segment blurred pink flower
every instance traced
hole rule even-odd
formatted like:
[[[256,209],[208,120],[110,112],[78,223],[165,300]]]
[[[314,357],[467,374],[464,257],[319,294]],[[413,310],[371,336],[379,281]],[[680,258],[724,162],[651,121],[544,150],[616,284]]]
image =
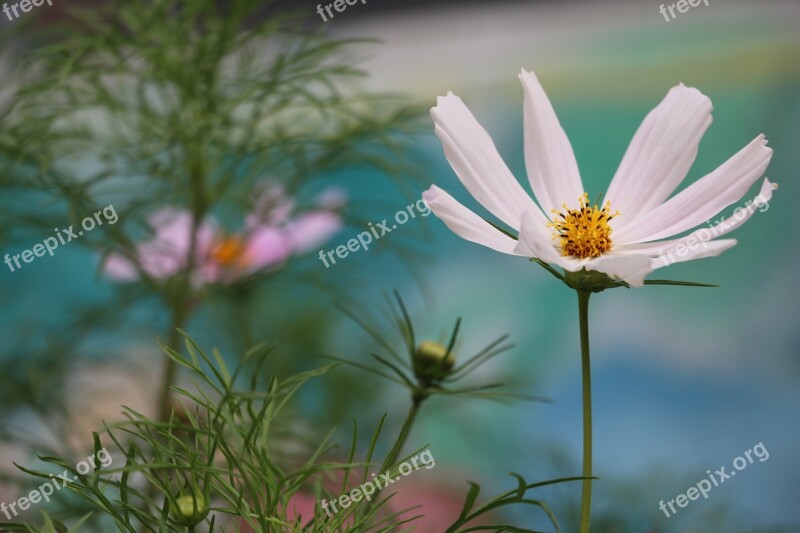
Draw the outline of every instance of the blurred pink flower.
[[[423,482],[409,479],[401,481],[385,508],[387,514],[399,513],[398,520],[408,519],[415,516],[423,515],[408,524],[414,526],[414,531],[421,533],[442,533],[458,518],[464,502],[465,491],[457,490],[450,486],[434,480]],[[302,525],[306,525],[315,517],[315,508],[321,504],[307,493],[297,492],[288,501],[287,518],[292,523],[300,517]],[[237,526],[244,532],[254,531],[241,519]],[[321,519],[325,521],[325,513],[320,509]],[[334,491],[339,488],[339,484],[331,484]]]
[[[155,230],[152,238],[135,246],[135,259],[141,269],[146,275],[156,279],[164,279],[175,275],[185,267],[191,241],[192,217],[188,211],[166,208],[162,208],[148,216],[148,225]],[[112,279],[119,281],[135,281],[139,276],[135,262],[124,256],[117,254],[110,254],[104,265],[104,271]],[[205,223],[198,228],[195,258],[196,264],[201,264],[203,259],[210,250],[217,230],[211,223]]]
[[[295,204],[278,185],[261,189],[256,198],[253,211],[245,216],[245,227],[237,233],[226,233],[211,217],[204,220],[196,230],[193,258],[192,282],[197,286],[212,283],[231,283],[256,272],[280,265],[294,256],[306,253],[325,242],[343,226],[338,210],[344,203],[344,194],[335,190],[327,190],[317,197],[315,209],[295,214]],[[192,215],[188,211],[166,207],[156,211],[149,216],[148,223],[155,231],[150,239],[136,245],[132,258],[117,253],[109,255],[103,266],[104,273],[115,281],[128,282],[138,280],[141,272],[154,279],[165,279],[176,275],[186,268],[192,240]],[[339,202],[332,203],[330,198],[337,198]]]
[[[456,489],[451,486],[445,486],[435,481],[402,480],[398,483],[408,483],[408,487],[399,484],[395,495],[389,502],[389,506],[392,511],[398,513],[408,509],[412,509],[399,515],[399,521],[419,515],[423,515],[409,524],[415,525],[414,531],[418,533],[439,533],[447,530],[459,516],[463,506],[466,490]],[[479,524],[479,520],[469,525]]]

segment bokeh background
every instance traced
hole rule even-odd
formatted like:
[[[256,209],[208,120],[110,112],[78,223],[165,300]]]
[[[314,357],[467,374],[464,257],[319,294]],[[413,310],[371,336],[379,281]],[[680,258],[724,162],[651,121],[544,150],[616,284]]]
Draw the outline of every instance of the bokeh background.
[[[591,198],[603,193],[640,121],[680,81],[707,94],[714,103],[714,118],[686,184],[706,174],[762,132],[775,152],[766,176],[781,186],[769,206],[733,235],[740,244],[720,257],[669,267],[655,277],[720,284],[712,289],[665,287],[612,291],[593,297],[591,312],[595,430],[595,522],[598,532],[800,532],[800,423],[800,360],[797,215],[800,126],[800,2],[710,0],[667,22],[659,12],[659,3],[647,1],[469,2],[374,0],[356,4],[325,24],[315,13],[316,3],[292,1],[290,8],[308,11],[308,25],[344,37],[372,37],[381,41],[361,47],[353,58],[369,73],[365,86],[405,94],[428,107],[449,90],[460,96],[490,133],[510,168],[528,189],[522,156],[522,93],[516,76],[520,68],[536,71],[570,139]],[[460,240],[432,215],[413,220],[385,238],[385,246],[353,255],[327,270],[312,253],[278,276],[253,311],[251,341],[274,340],[282,346],[281,371],[318,364],[312,356],[327,353],[365,361],[373,348],[366,336],[331,305],[333,301],[352,300],[377,317],[383,294],[396,288],[403,294],[423,337],[438,339],[459,315],[463,318],[465,354],[508,332],[517,347],[492,362],[478,377],[508,382],[510,390],[549,397],[553,402],[501,405],[473,400],[433,399],[411,437],[414,444],[430,443],[437,469],[416,474],[418,483],[457,495],[467,491],[463,478],[479,480],[490,493],[514,487],[509,470],[533,480],[579,474],[581,437],[580,372],[576,297],[539,267]],[[0,274],[6,351],[16,350],[6,358],[2,413],[5,428],[45,438],[23,400],[29,392],[45,403],[63,392],[75,418],[61,421],[87,431],[103,417],[115,417],[121,403],[148,406],[156,336],[163,336],[163,317],[151,306],[64,340],[64,364],[57,368],[25,367],[20,346],[43,349],[31,340],[44,327],[56,331],[77,301],[114,307],[109,281],[97,273],[98,255],[67,246],[54,257],[37,261],[18,272]],[[326,179],[347,189],[354,210],[351,224],[330,240],[330,249],[357,235],[367,222],[391,217],[434,182],[478,210],[447,164],[431,128],[410,154],[427,172],[402,184],[354,167]],[[297,408],[320,433],[337,424],[346,442],[349,419],[374,421],[385,411],[398,426],[408,398],[391,384],[371,383],[354,370],[338,369],[335,380],[307,391]],[[758,443],[768,448],[769,460],[757,463],[667,520],[657,505],[675,496]],[[189,328],[199,341],[234,354],[243,347],[213,328],[224,320],[213,307],[196,316]],[[571,532],[579,495],[578,484],[541,491]],[[530,527],[546,527],[542,515],[521,510],[512,518]],[[3,466],[27,454],[11,446],[0,450]],[[31,239],[4,242],[4,252],[29,246]]]

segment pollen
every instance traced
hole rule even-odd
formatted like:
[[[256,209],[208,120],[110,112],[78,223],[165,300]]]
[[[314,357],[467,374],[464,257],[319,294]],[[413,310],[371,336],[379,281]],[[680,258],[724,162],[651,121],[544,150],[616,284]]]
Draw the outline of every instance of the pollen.
[[[245,252],[246,248],[244,242],[240,237],[233,236],[231,237],[226,237],[213,247],[211,251],[211,259],[221,265],[227,267],[233,267],[244,266],[245,262]]]
[[[598,257],[612,248],[610,220],[619,215],[619,211],[611,213],[609,201],[601,208],[596,205],[590,206],[587,192],[579,200],[580,207],[575,209],[569,209],[565,203],[561,212],[553,210],[556,217],[547,225],[555,230],[554,239],[560,239],[562,255],[582,258]]]

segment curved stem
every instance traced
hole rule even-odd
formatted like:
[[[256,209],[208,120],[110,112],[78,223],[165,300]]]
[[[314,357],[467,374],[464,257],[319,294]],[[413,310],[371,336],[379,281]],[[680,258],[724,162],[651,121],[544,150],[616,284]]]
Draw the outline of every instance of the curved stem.
[[[592,418],[591,395],[591,375],[589,337],[588,317],[590,292],[585,290],[578,290],[581,353],[583,408],[583,469],[582,474],[584,478],[582,486],[580,525],[579,533],[588,533],[590,525],[591,501],[592,478]]]
[[[416,393],[412,397],[412,404],[397,440],[393,447],[387,456],[382,466],[382,471],[384,471],[392,466],[397,459],[406,441],[417,416],[421,405],[426,396]]]
[[[380,473],[385,473],[396,461],[408,437],[419,412],[422,403],[428,396],[423,390],[418,390],[412,393],[412,404],[396,441],[386,458],[381,466]],[[368,505],[372,506],[376,500],[370,500]]]

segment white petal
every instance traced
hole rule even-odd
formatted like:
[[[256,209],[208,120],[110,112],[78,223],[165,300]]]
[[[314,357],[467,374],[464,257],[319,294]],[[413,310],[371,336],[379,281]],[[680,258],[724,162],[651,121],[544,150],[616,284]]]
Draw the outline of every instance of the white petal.
[[[773,192],[779,187],[765,178],[759,193],[753,201],[748,201],[745,208],[737,207],[734,211],[733,216],[726,220],[722,219],[716,224],[711,227],[713,238],[717,238],[729,233],[742,225],[754,214],[756,210],[765,211],[764,206],[768,209],[768,203],[771,201]],[[699,228],[683,240],[687,240],[692,237],[699,238],[703,237],[704,231],[708,228]]]
[[[527,72],[523,69],[519,76],[523,86],[524,96],[524,133],[526,170],[534,194],[548,217],[552,218],[551,210],[560,211],[563,204],[575,207],[584,192],[575,156],[568,138],[560,124],[553,108],[545,92],[533,72]]]
[[[535,204],[510,171],[500,156],[488,133],[476,120],[458,96],[448,92],[448,96],[438,98],[436,107],[431,109],[431,115],[435,123],[435,132],[442,142],[445,154],[453,169],[465,187],[483,206],[498,218],[516,230],[520,228],[520,217],[522,212],[534,208]]]
[[[562,257],[556,246],[556,241],[552,239],[553,235],[547,228],[546,223],[532,211],[526,211],[522,216],[521,225],[518,243],[514,251],[518,255],[537,258],[545,262],[562,266]]]
[[[652,265],[652,260],[647,254],[627,254],[623,255],[609,254],[597,258],[590,261],[586,266],[587,270],[595,270],[606,274],[615,279],[619,279],[626,282],[633,287],[642,287],[646,276],[655,268]]]
[[[665,267],[675,263],[683,262],[701,258],[717,256],[738,243],[735,239],[723,239],[709,242],[705,242],[694,247],[677,248],[673,250],[668,250],[666,254],[652,259],[652,265],[654,269]]]
[[[722,217],[716,221],[717,223],[709,227],[702,227],[681,238],[662,241],[623,245],[615,249],[622,251],[633,251],[660,255],[681,244],[689,246],[695,246],[718,238],[730,232],[744,224],[757,210],[766,211],[761,208],[771,201],[773,191],[778,187],[765,178],[759,193],[753,201],[748,201],[746,207],[734,209],[734,215],[726,219]]]
[[[451,196],[437,186],[433,185],[422,195],[429,207],[437,217],[444,221],[448,228],[462,238],[485,246],[506,254],[517,255],[514,250],[518,242],[498,230],[457,201]]]
[[[627,226],[614,233],[621,243],[636,243],[655,240],[671,236],[687,230],[713,217],[723,209],[742,198],[755,181],[762,176],[768,165],[773,152],[766,145],[766,139],[760,135],[726,162],[667,201],[653,210],[637,224]]]
[[[609,187],[605,200],[611,202],[612,209],[621,211],[617,227],[621,229],[634,222],[638,215],[660,204],[670,196],[685,177],[696,156],[700,140],[711,122],[712,105],[710,99],[694,88],[688,88],[681,84],[671,89],[661,103],[648,114],[634,136]]]

